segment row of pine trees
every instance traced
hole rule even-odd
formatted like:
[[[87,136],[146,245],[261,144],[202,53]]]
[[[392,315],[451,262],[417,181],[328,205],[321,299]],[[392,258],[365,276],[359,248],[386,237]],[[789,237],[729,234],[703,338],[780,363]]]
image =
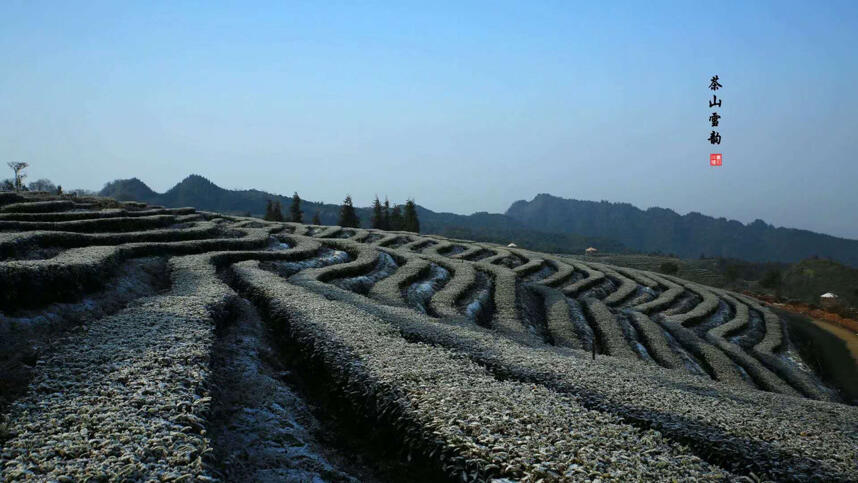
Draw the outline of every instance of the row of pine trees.
[[[373,214],[371,220],[372,228],[397,231],[405,231],[419,233],[420,229],[419,221],[414,200],[408,200],[404,206],[397,205],[391,210],[389,201],[386,198],[383,205],[376,195],[373,206]]]
[[[268,199],[264,219],[268,221],[287,221],[282,214],[282,206],[279,200],[275,201]],[[292,204],[290,208],[290,221],[298,223],[303,223],[303,212],[301,209],[301,200],[297,192],[294,192],[292,199]],[[319,215],[318,212],[314,215],[313,224],[319,224]]]
[[[373,214],[371,220],[371,227],[378,229],[419,233],[420,225],[414,200],[408,200],[404,206],[396,205],[391,209],[390,204],[386,198],[382,205],[377,195],[373,205]],[[289,211],[290,216],[288,220],[284,217],[280,201],[267,200],[267,204],[264,219],[268,221],[289,221],[297,223],[303,223],[303,212],[301,208],[301,199],[296,191],[292,196],[292,201]],[[350,195],[347,195],[340,209],[338,226],[356,228],[360,227],[360,220],[356,212]],[[321,225],[320,214],[317,210],[310,224]]]

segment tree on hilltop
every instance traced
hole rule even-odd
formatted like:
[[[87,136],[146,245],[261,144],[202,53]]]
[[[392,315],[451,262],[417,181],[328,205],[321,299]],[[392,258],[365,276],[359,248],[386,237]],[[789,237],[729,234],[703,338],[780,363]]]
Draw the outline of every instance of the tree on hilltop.
[[[373,205],[373,214],[371,220],[371,227],[377,229],[384,229],[384,210],[380,201],[377,195],[376,196]]]
[[[347,195],[340,209],[339,226],[356,228],[360,226],[360,221],[354,209],[351,196]]]
[[[25,188],[23,185],[23,179],[27,177],[22,171],[28,167],[28,163],[24,162],[8,162],[7,165],[13,170],[14,174],[14,185],[15,191],[20,191]]]
[[[264,220],[271,221],[273,217],[273,202],[271,199],[267,199],[266,202],[266,207],[265,214],[263,218]]]
[[[266,213],[264,219],[267,221],[285,221],[282,213],[282,207],[280,201],[273,201],[270,199],[267,200]]]
[[[274,206],[273,217],[274,217],[273,221],[277,221],[280,222],[285,221],[284,214],[283,216],[281,203],[278,199],[278,201],[275,201]]]
[[[290,213],[291,221],[297,223],[303,223],[303,213],[301,210],[301,200],[297,192],[294,192],[292,199],[292,204],[290,208]]]
[[[391,225],[390,224],[391,213],[389,200],[385,196],[385,200],[383,210],[383,216],[382,221],[381,228],[385,230],[389,230]]]
[[[404,219],[400,205],[395,205],[391,213],[390,220],[390,224],[389,229],[394,231],[398,231],[403,230]]]
[[[403,230],[408,232],[419,233],[420,231],[420,226],[415,204],[414,200],[409,200],[405,203],[403,218]]]

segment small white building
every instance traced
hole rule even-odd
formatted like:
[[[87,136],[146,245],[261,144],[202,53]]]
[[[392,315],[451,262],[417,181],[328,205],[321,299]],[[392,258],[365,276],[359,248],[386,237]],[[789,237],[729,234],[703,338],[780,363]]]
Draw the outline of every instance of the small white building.
[[[585,249],[585,255],[595,255],[598,251],[596,248],[592,247],[589,247]]]
[[[509,243],[507,246],[509,248],[517,248],[517,244],[513,243]]]
[[[825,308],[830,308],[838,305],[839,300],[837,295],[833,293],[830,292],[820,295],[820,305]]]

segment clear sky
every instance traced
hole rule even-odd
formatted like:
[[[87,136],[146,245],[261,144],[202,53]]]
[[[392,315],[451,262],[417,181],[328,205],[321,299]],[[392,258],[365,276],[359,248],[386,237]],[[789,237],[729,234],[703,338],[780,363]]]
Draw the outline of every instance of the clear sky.
[[[858,90],[858,1],[689,2],[279,2],[50,2],[0,1],[0,160],[30,162],[29,180],[46,177],[66,187],[99,189],[110,179],[136,177],[162,192],[193,172],[227,188],[256,188],[290,195],[295,189],[306,199],[339,203],[348,191],[359,205],[367,205],[377,192],[399,202],[410,196],[430,209],[463,213],[478,211],[503,212],[511,202],[543,192],[578,199],[621,201],[749,221],[760,218],[774,224],[858,238]],[[716,73],[722,78],[721,145],[716,151],[709,145],[709,78]],[[724,167],[708,167],[709,152],[724,153]]]

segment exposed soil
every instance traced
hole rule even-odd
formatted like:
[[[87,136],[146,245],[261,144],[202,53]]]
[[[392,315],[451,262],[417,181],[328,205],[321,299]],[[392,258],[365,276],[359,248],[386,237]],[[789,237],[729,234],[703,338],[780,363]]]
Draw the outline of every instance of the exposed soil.
[[[652,363],[656,363],[646,347],[636,328],[631,322],[631,317],[621,311],[615,314],[625,337],[637,355],[643,360]]]
[[[578,298],[584,298],[591,297],[599,299],[603,299],[616,290],[618,283],[612,279],[606,277],[605,280],[591,288],[579,294]]]
[[[496,255],[496,252],[486,249],[481,249],[464,258],[465,259],[471,261],[479,261]]]
[[[215,468],[222,478],[229,481],[379,481],[373,470],[362,465],[350,454],[339,451],[326,440],[337,439],[323,433],[330,430],[313,414],[312,407],[297,388],[295,368],[283,363],[290,358],[281,356],[274,340],[251,303],[242,298],[233,309],[234,315],[219,328],[212,358],[213,401],[208,429],[213,440]]]
[[[489,275],[484,272],[478,270],[476,273],[476,280],[457,301],[457,306],[460,312],[464,314],[467,318],[485,327],[489,327],[494,312],[493,291],[493,281]]]
[[[395,259],[387,253],[383,252],[379,252],[377,263],[372,270],[365,274],[346,278],[332,280],[332,283],[342,288],[363,294],[367,294],[375,283],[384,278],[388,277],[397,270],[398,265]]]
[[[385,243],[383,246],[393,249],[399,248],[400,247],[413,241],[411,238],[402,236],[404,237],[399,237],[395,238],[389,242]]]
[[[496,262],[496,264],[504,266],[508,268],[513,269],[526,263],[526,260],[522,257],[516,254],[511,254],[511,255],[500,260]]]
[[[374,233],[371,233],[361,241],[365,243],[373,243],[384,238],[385,235],[381,233],[377,233],[373,232]]]
[[[284,277],[289,277],[307,268],[319,268],[335,264],[346,263],[353,259],[347,252],[339,250],[335,250],[328,247],[321,247],[318,251],[315,256],[303,260],[290,262],[282,261],[271,261],[261,262],[260,266],[264,269],[275,272]]]
[[[462,245],[453,245],[439,250],[439,254],[446,256],[451,256],[456,255],[463,252],[468,248]]]
[[[438,468],[427,465],[428,456],[404,454],[400,435],[395,428],[380,421],[378,413],[355,405],[336,383],[332,376],[307,348],[290,337],[287,321],[273,319],[257,302],[242,299],[232,325],[219,328],[221,345],[225,347],[228,357],[213,362],[219,380],[236,386],[225,388],[215,406],[213,433],[217,450],[225,457],[247,463],[237,470],[221,462],[217,466],[226,475],[229,470],[240,481],[356,481],[374,483],[397,481],[425,483],[448,480]],[[244,288],[227,272],[224,277],[234,289],[243,294]],[[235,395],[231,389],[247,390],[247,395]]]
[[[557,272],[557,268],[552,264],[548,263],[544,263],[540,269],[530,273],[523,278],[524,281],[529,283],[532,282],[536,282],[544,279],[552,275]]]
[[[437,242],[432,240],[427,240],[425,241],[417,244],[411,247],[411,251],[419,253],[426,249],[427,248],[433,246],[437,244]]]
[[[597,337],[587,316],[584,309],[579,301],[571,297],[566,297],[567,302],[569,307],[571,320],[574,325],[574,330],[577,336],[582,343],[584,350],[592,352],[594,344],[596,345],[596,352],[601,353],[603,352],[598,342]]]
[[[519,282],[516,285],[516,297],[519,316],[526,329],[538,339],[553,345],[554,341],[547,327],[547,322],[544,299],[540,294],[523,283]]]
[[[684,324],[685,326],[694,330],[701,338],[705,338],[706,334],[708,331],[725,323],[732,319],[735,315],[735,311],[731,305],[727,303],[724,299],[720,299],[717,309],[710,315],[697,321]]]
[[[700,296],[687,290],[686,290],[665,310],[661,313],[665,315],[675,315],[687,312],[694,308],[702,300]]]
[[[450,272],[446,269],[437,264],[433,263],[424,275],[404,289],[403,297],[415,310],[437,318],[437,315],[431,307],[430,301],[432,296],[440,290],[450,280]]]
[[[730,333],[726,334],[727,339],[731,342],[736,344],[747,350],[748,350],[760,343],[765,335],[765,327],[762,315],[756,310],[749,310],[749,321],[748,325],[734,333]]]

